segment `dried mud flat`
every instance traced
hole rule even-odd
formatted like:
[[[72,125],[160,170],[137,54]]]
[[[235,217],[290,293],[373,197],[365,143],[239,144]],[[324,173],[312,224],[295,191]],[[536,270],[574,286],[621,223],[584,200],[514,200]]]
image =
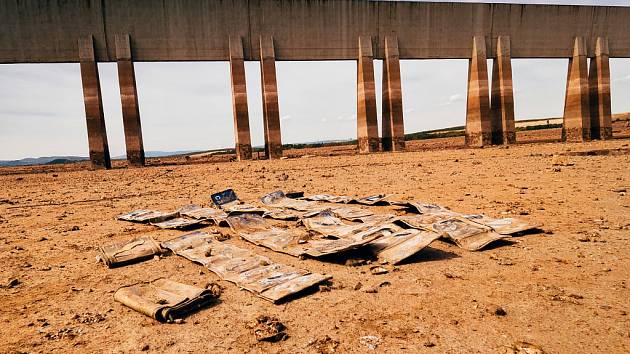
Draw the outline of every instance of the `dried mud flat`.
[[[56,172],[41,173],[43,167],[0,170],[0,256],[1,268],[0,352],[225,352],[323,352],[334,347],[339,352],[388,352],[535,352],[538,348],[551,353],[600,352],[630,352],[630,139],[579,144],[541,143],[479,149],[453,149],[392,153],[298,158],[282,160],[164,166],[104,171],[70,170],[77,167],[55,166]],[[384,274],[372,275],[369,265],[347,266],[343,256],[323,260],[302,260],[253,245],[235,237],[228,241],[278,262],[333,276],[331,284],[279,306],[260,299],[181,257],[171,256],[111,270],[95,261],[98,246],[147,234],[162,242],[183,233],[114,220],[117,214],[140,208],[170,210],[191,202],[208,206],[210,193],[233,187],[242,199],[250,201],[276,189],[361,196],[378,193],[394,193],[397,199],[433,202],[461,212],[482,213],[495,217],[512,215],[544,225],[541,233],[518,237],[479,252],[470,252],[438,240],[406,262]],[[189,316],[183,324],[162,324],[114,302],[113,294],[120,286],[161,277],[199,286],[216,281],[224,288],[220,303]],[[260,315],[276,317],[287,327],[287,339],[276,343],[257,342],[249,324]],[[443,145],[457,144],[454,138]],[[375,207],[382,212],[390,207]]]

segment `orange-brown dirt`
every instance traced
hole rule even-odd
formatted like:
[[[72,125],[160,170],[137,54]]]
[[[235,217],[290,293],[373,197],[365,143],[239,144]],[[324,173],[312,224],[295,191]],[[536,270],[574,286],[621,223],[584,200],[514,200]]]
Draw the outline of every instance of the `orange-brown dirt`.
[[[409,142],[410,152],[355,155],[353,147],[285,151],[285,157],[300,154],[334,155],[287,159],[276,161],[214,162],[202,161],[186,164],[184,158],[153,160],[150,167],[138,169],[117,168],[109,171],[89,171],[86,164],[0,169],[0,272],[2,308],[0,312],[0,352],[256,352],[313,352],[326,346],[311,341],[327,336],[338,343],[337,352],[370,352],[363,336],[375,336],[376,352],[512,352],[528,343],[550,353],[600,352],[615,353],[630,352],[630,138],[580,143],[539,143],[477,149],[461,148],[461,138]],[[522,236],[478,252],[467,252],[447,242],[437,241],[404,264],[383,275],[371,275],[369,266],[345,266],[343,256],[325,260],[299,259],[255,246],[235,237],[225,241],[253,250],[276,261],[334,276],[328,291],[316,291],[277,306],[246,292],[181,257],[171,256],[111,270],[95,261],[98,245],[149,234],[161,242],[182,233],[114,220],[118,214],[143,207],[169,211],[189,202],[208,205],[210,193],[233,187],[242,199],[250,201],[277,189],[362,196],[378,193],[394,193],[397,199],[433,202],[458,211],[499,217],[509,215],[544,224],[541,233]],[[162,277],[200,286],[217,280],[224,288],[220,303],[189,316],[183,324],[161,324],[113,301],[113,294],[121,285]],[[273,315],[287,326],[288,339],[277,343],[257,342],[248,325],[259,315]],[[519,133],[519,140],[557,139],[558,131]],[[630,129],[622,125],[616,132],[628,135]],[[6,287],[9,279],[18,279],[18,286]]]

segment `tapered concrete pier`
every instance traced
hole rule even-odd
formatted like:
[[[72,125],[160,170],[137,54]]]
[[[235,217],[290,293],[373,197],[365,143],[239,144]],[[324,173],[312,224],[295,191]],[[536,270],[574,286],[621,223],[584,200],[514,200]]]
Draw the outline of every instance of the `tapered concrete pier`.
[[[275,59],[275,53],[273,37],[266,35],[260,36],[260,53],[261,77],[263,108],[263,114],[265,141],[265,149],[266,157],[272,159],[277,159],[282,157],[282,147],[277,85]]]
[[[596,41],[595,53],[595,57],[591,59],[589,75],[590,121],[590,130],[592,139],[600,139],[604,140],[612,138],[611,98],[608,39],[603,37],[598,37]]]
[[[482,36],[475,36],[473,39],[473,46],[471,58],[469,61],[468,80],[467,106],[466,113],[466,145],[473,147],[479,147],[491,144],[492,140],[489,96],[486,47],[485,38]]]
[[[362,36],[358,38],[359,44],[357,71],[357,136],[359,153],[368,153],[378,151],[380,143],[378,135],[376,99],[374,77],[373,61],[372,40],[370,36]]]
[[[232,100],[234,120],[235,144],[236,156],[238,160],[247,160],[252,158],[252,153],[249,122],[247,96],[242,38],[239,36],[229,36],[230,73],[231,77]]]
[[[120,34],[115,37],[117,64],[124,129],[127,159],[129,166],[145,166],[145,154],[143,144],[142,132],[139,109],[135,74],[129,34]]]
[[[584,37],[576,37],[573,42],[572,56],[569,60],[564,111],[562,137],[563,141],[575,142],[586,141],[590,139],[590,126],[591,122],[590,111],[589,86],[586,46]]]
[[[400,65],[398,45],[398,38],[394,35],[389,35],[384,37],[385,53],[383,64],[382,108],[382,151],[401,151],[405,149],[404,123],[402,99],[402,95]]]
[[[89,150],[89,156],[93,167],[98,169],[102,168],[111,169],[111,163],[104,117],[100,84],[97,64],[95,59],[93,38],[90,34],[89,36],[78,39],[78,49],[86,118]]]
[[[496,55],[493,62],[491,98],[491,124],[492,144],[512,144],[516,142],[515,128],[512,74],[510,47],[510,38],[506,36],[498,36],[496,44]]]

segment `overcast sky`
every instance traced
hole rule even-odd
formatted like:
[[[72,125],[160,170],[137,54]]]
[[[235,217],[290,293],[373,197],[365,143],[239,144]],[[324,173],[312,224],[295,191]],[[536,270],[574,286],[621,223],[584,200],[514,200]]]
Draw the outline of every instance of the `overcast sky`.
[[[173,62],[169,63],[135,63],[145,149],[148,151],[202,150],[234,146],[228,62]],[[87,138],[79,64],[2,64],[0,68],[0,160],[57,155],[72,155],[87,156]],[[351,61],[323,62],[277,62],[277,74],[283,143],[356,138],[356,63]],[[401,67],[406,133],[465,124],[467,60],[415,60],[401,62]],[[567,59],[533,60],[513,60],[516,119],[562,116],[567,67]],[[124,155],[125,151],[116,63],[104,63],[99,66],[109,145],[112,156]],[[247,84],[252,145],[263,145],[263,137],[259,62],[246,63]],[[630,111],[630,59],[611,59],[612,111],[617,113]],[[527,1],[488,1],[503,2],[606,5],[630,5],[630,1]],[[380,97],[382,66],[380,61],[375,61],[375,76],[380,129]]]

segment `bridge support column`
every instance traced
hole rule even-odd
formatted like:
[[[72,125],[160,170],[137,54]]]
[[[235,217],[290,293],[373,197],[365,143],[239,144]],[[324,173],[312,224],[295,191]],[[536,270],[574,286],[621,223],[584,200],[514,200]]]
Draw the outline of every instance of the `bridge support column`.
[[[473,46],[471,59],[469,61],[467,102],[466,119],[466,145],[479,147],[493,143],[492,141],[488,80],[486,46],[485,37],[476,35],[473,39]]]
[[[230,36],[229,41],[230,63],[231,84],[234,122],[236,156],[238,160],[246,160],[252,158],[252,152],[250,136],[247,96],[242,39],[240,36]]]
[[[609,58],[608,38],[598,37],[596,42],[595,57],[591,59],[589,73],[590,119],[591,139],[612,139],[611,97],[610,84]]]
[[[590,140],[590,133],[589,88],[587,57],[585,41],[583,37],[575,37],[572,56],[569,60],[564,110],[562,138],[564,141],[575,142]]]
[[[90,160],[94,168],[111,168],[111,163],[103,111],[101,91],[97,64],[94,51],[94,46],[93,37],[90,35],[78,40],[80,68],[84,98],[88,138]]]
[[[391,35],[385,36],[385,56],[383,64],[382,130],[382,151],[401,151],[405,149],[404,123],[403,114],[401,80],[398,44],[397,36]]]
[[[124,129],[127,159],[129,166],[145,166],[145,161],[141,124],[140,118],[135,75],[134,66],[132,59],[129,34],[120,34],[115,37],[117,64]]]
[[[372,41],[370,36],[361,36],[359,39],[359,48],[357,70],[357,136],[359,153],[367,153],[374,152],[379,150],[379,142],[377,122],[376,99],[374,77],[373,60]]]
[[[261,77],[263,101],[263,112],[265,143],[265,153],[267,158],[274,159],[282,158],[282,151],[281,130],[279,112],[278,97],[275,62],[275,51],[272,36],[260,36],[260,51]]]
[[[515,128],[513,91],[511,62],[510,45],[510,38],[507,36],[499,36],[497,39],[497,52],[493,64],[491,98],[491,120],[492,144],[512,144],[516,142]]]

